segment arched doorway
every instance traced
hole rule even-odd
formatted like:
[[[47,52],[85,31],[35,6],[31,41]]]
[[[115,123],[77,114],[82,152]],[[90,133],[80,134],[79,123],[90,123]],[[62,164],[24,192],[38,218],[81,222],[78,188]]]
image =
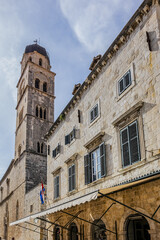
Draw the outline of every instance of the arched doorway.
[[[57,226],[55,226],[54,230],[54,234],[53,237],[54,235],[53,240],[60,240],[60,228]]]
[[[105,232],[104,228],[106,228],[106,227],[103,221],[98,219],[93,222],[95,224],[99,226],[92,225],[91,229],[92,233],[92,240],[107,240],[106,232]]]
[[[130,215],[128,218],[126,223],[127,237],[126,239],[129,240],[151,240],[150,235],[148,231],[150,229],[149,225],[147,221],[143,216],[137,214],[135,215]]]
[[[69,230],[69,240],[78,240],[78,229],[75,223],[71,223]]]

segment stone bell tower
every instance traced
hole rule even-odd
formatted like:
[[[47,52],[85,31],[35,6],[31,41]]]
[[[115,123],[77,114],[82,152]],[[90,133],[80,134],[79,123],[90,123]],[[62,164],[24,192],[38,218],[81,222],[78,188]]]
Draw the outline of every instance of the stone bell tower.
[[[16,122],[15,145],[15,159],[25,162],[25,180],[26,184],[25,191],[26,193],[43,180],[44,185],[46,183],[47,167],[47,149],[46,144],[44,140],[44,136],[52,125],[54,120],[54,83],[55,73],[50,71],[51,67],[49,57],[45,49],[37,44],[27,45],[21,63],[21,76],[18,82],[17,86],[18,90],[17,95],[17,104],[16,108],[17,112]]]

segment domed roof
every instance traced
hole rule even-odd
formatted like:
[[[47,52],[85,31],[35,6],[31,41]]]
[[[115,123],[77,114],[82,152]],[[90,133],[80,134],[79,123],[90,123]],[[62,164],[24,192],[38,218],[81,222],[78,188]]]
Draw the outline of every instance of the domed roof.
[[[48,60],[50,62],[48,54],[45,48],[44,48],[37,44],[34,44],[26,46],[25,51],[25,53],[28,53],[36,51],[46,57]]]

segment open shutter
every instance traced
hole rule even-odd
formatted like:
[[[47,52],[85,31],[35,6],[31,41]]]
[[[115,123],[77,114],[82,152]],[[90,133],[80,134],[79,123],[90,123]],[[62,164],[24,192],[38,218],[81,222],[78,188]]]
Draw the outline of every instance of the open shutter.
[[[124,79],[125,88],[129,86],[131,83],[131,74],[130,70],[125,74]]]
[[[130,147],[131,163],[132,163],[136,162],[140,160],[139,142],[138,133],[137,125],[137,121],[129,125],[128,130],[129,128],[129,135]]]
[[[121,149],[122,157],[123,167],[125,167],[129,165],[130,165],[130,161],[129,150],[129,146],[128,139],[129,141],[128,136],[128,132],[127,128],[126,128],[122,130],[121,133]]]
[[[65,138],[65,145],[69,144],[69,135],[66,135]]]
[[[69,182],[69,191],[73,190],[72,189],[72,168],[70,167],[68,168]]]
[[[57,154],[60,153],[60,144],[58,144],[57,149]]]
[[[91,181],[91,162],[90,155],[88,154],[84,156],[84,165],[85,179],[85,184],[89,184]]]
[[[74,190],[76,185],[75,178],[75,165],[73,165],[72,168],[72,190]]]
[[[123,92],[124,88],[124,83],[123,78],[118,82],[119,88],[119,95]]]
[[[100,148],[100,153],[101,167],[101,177],[107,176],[106,175],[106,153],[105,144],[103,143],[99,146]]]
[[[77,129],[73,128],[73,138],[76,138],[76,130]]]

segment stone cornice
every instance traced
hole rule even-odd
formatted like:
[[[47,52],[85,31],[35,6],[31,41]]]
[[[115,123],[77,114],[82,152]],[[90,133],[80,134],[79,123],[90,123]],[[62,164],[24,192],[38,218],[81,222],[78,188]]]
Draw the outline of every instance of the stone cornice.
[[[128,38],[132,33],[139,25],[142,20],[144,15],[147,15],[151,8],[155,3],[154,0],[144,0],[143,2],[135,13],[122,30],[99,61],[78,90],[64,109],[59,116],[45,136],[47,140],[52,134],[57,127],[61,122],[60,116],[65,116],[74,106],[81,97],[83,93],[92,83],[98,76],[102,70],[102,68],[108,64],[110,64],[111,60],[115,54],[128,40]],[[157,2],[160,4],[160,1]]]

